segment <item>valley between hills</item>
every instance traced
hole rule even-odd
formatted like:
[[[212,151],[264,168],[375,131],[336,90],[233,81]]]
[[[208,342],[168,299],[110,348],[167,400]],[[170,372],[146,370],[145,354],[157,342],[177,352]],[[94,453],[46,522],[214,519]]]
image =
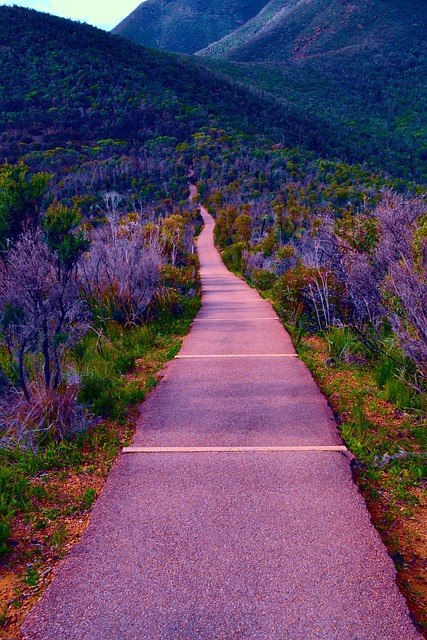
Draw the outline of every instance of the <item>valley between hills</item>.
[[[427,525],[427,216],[426,15],[422,2],[381,1],[287,0],[212,3],[147,0],[109,34],[86,25],[17,7],[0,6],[0,464],[1,638],[18,640],[21,621],[50,581],[57,565],[86,528],[90,512],[122,447],[132,441],[139,405],[160,380],[164,364],[174,358],[202,303],[196,245],[202,226],[199,203],[216,218],[215,240],[224,264],[271,303],[333,410],[343,441],[352,454],[352,473],[397,570],[397,579],[419,633],[427,638]],[[190,200],[189,179],[196,196]]]

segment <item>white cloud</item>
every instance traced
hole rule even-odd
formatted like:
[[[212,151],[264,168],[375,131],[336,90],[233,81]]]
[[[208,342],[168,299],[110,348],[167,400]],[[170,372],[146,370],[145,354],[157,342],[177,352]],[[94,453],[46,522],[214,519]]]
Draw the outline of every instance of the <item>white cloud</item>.
[[[0,4],[14,4],[54,14],[58,16],[89,23],[109,31],[130,13],[140,4],[141,0],[122,0],[111,3],[104,0],[10,0],[10,2],[1,2]]]

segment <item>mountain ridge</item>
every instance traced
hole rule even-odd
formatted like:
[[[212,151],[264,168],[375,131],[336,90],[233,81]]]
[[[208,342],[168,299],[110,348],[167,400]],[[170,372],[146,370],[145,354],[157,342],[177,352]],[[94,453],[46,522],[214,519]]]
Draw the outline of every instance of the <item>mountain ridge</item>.
[[[297,60],[316,55],[328,55],[340,52],[359,52],[366,55],[370,53],[395,57],[397,45],[405,44],[404,51],[425,41],[427,21],[424,3],[419,0],[414,0],[410,6],[400,0],[360,0],[356,2],[348,0],[272,0],[260,12],[257,16],[231,34],[199,53],[206,56],[226,59],[241,62],[255,62]],[[258,22],[258,28],[252,35],[248,27]],[[270,13],[272,14],[267,21],[262,18]]]
[[[113,29],[113,33],[149,47],[175,52],[223,59],[239,62],[283,62],[289,60],[297,61],[311,56],[360,53],[366,55],[398,57],[403,43],[404,53],[426,41],[427,17],[424,0],[412,0],[409,4],[401,0],[301,0],[247,0],[243,3],[236,0],[223,0],[217,3],[210,0],[146,0]]]
[[[153,48],[166,50],[170,52],[192,54],[236,29],[257,14],[262,7],[266,4],[267,0],[224,0],[218,4],[215,0],[146,0],[112,30],[113,34],[122,36],[139,44]]]
[[[291,11],[301,0],[286,0],[287,8],[283,6],[284,0],[271,0],[261,10],[258,14],[233,32],[223,37],[222,39],[212,43],[204,49],[197,52],[195,54],[204,57],[226,57],[223,55],[236,47],[236,43],[242,39],[244,40],[258,37],[268,25],[272,26],[276,21],[280,19],[282,13],[285,8]]]

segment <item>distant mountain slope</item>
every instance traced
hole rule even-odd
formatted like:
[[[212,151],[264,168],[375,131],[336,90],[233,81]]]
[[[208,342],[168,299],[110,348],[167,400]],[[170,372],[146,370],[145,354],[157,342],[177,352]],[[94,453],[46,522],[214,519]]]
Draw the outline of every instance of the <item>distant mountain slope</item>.
[[[271,0],[254,18],[231,34],[202,51],[200,55],[243,62],[273,62],[304,59],[313,56],[342,53],[346,55],[387,55],[398,56],[423,42],[426,36],[427,16],[425,0],[320,0]]]
[[[146,0],[139,6],[113,30],[114,34],[120,35],[139,44],[162,50],[191,54],[205,47],[233,31],[256,15],[268,0]]]

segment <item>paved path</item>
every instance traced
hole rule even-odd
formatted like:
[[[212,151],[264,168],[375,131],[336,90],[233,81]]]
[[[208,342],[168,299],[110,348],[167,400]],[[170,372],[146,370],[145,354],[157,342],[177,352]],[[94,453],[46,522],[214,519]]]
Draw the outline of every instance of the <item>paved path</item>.
[[[224,268],[212,243],[213,219],[204,211],[205,228],[198,242],[205,302],[176,360],[168,366],[163,380],[143,404],[133,447],[168,448],[167,452],[123,454],[114,467],[102,495],[94,507],[90,525],[81,542],[74,547],[58,571],[56,578],[24,624],[24,638],[34,640],[413,640],[420,638],[410,621],[404,600],[395,586],[395,569],[372,525],[365,506],[351,478],[348,461],[342,452],[321,450],[341,446],[331,412],[304,365],[295,356],[293,346],[268,302]],[[184,451],[189,447],[221,447],[220,451]],[[267,451],[263,447],[302,447],[306,449]]]

